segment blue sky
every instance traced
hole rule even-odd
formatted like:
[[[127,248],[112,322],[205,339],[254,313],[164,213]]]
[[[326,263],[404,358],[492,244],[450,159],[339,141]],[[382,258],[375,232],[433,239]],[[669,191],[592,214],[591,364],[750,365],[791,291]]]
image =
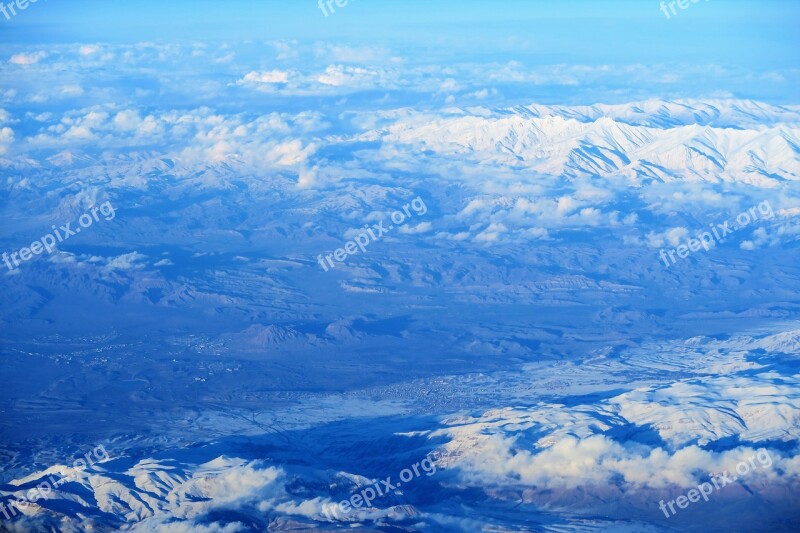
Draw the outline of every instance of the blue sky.
[[[41,0],[10,21],[0,19],[3,42],[156,41],[278,39],[366,42],[441,49],[443,45],[456,52],[534,56],[545,62],[627,63],[656,62],[721,63],[778,67],[797,66],[800,37],[800,3],[788,0],[759,1],[723,0],[700,1],[667,20],[656,0],[616,0],[612,1],[576,0],[548,1],[514,0],[497,1],[455,0],[430,1],[416,0],[392,1],[354,0],[326,18],[313,0],[274,1],[266,0],[175,0],[168,2],[153,0],[122,1],[104,0],[81,0],[75,1]]]

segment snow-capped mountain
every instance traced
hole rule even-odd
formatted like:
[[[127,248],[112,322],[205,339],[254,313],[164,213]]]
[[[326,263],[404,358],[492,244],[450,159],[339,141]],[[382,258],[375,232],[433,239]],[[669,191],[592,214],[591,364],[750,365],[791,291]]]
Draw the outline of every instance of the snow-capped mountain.
[[[226,113],[205,108],[153,111],[136,126],[158,132],[159,146],[137,129],[118,130],[130,111],[113,107],[40,117],[4,158],[3,249],[14,250],[108,200],[116,212],[2,277],[2,394],[4,475],[0,495],[14,530],[251,531],[331,530],[464,531],[618,531],[702,530],[731,515],[744,527],[757,527],[759,513],[796,519],[800,401],[796,374],[800,155],[798,108],[742,100],[652,100],[621,105],[405,108],[322,113]],[[658,506],[716,474],[767,451],[772,462],[714,496],[716,504],[665,519]],[[657,251],[676,248],[700,232],[745,213],[749,223],[716,244],[666,268]],[[436,474],[420,474],[351,512],[342,512],[339,503],[429,458],[436,458]],[[366,248],[327,268],[323,261],[369,228],[378,234]],[[79,470],[70,468],[74,455],[102,443],[110,457]],[[80,128],[91,142],[77,142],[51,133],[67,125]],[[28,506],[37,486],[72,476]],[[92,433],[72,434],[89,416],[97,427]],[[416,198],[426,209],[410,210]]]
[[[432,118],[426,115],[406,117],[367,137],[480,162],[516,166],[535,173],[570,177],[621,176],[630,180],[738,182],[761,187],[774,187],[785,181],[797,181],[800,177],[800,118],[797,109],[768,106],[752,102],[684,102],[650,101],[622,106],[560,107],[530,106],[486,113],[453,110],[448,116]]]

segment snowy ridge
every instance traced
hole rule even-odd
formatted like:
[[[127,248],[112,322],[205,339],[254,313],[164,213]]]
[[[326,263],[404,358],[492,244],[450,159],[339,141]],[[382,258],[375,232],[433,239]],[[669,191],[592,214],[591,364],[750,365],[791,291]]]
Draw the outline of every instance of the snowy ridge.
[[[417,119],[401,119],[379,135],[384,142],[419,146],[437,153],[527,168],[543,174],[570,176],[624,176],[633,181],[648,179],[660,181],[736,181],[762,187],[773,187],[784,181],[800,180],[800,129],[797,125],[796,112],[785,111],[789,124],[776,122],[772,125],[756,124],[742,130],[709,125],[707,121],[671,124],[660,122],[645,125],[633,124],[602,114],[603,108],[594,109],[592,114],[570,113],[561,107],[556,115],[544,110],[486,117],[481,115],[452,116],[423,121]]]
[[[781,124],[797,126],[800,122],[800,106],[776,106],[750,100],[696,100],[692,99],[664,100],[653,99],[645,101],[614,105],[600,104],[589,106],[533,105],[513,107],[510,112],[524,116],[539,118],[550,116],[575,119],[581,122],[590,122],[606,117],[629,125],[668,128],[684,125],[696,125],[738,129],[744,127]]]

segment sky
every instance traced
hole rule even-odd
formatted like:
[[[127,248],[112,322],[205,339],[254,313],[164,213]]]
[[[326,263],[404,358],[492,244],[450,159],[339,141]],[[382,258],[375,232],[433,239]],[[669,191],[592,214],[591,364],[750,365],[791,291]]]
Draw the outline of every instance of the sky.
[[[350,0],[346,6],[320,9],[318,0],[135,1],[103,0],[38,0],[7,20],[0,14],[0,104],[16,113],[46,108],[53,99],[47,96],[53,85],[68,87],[58,98],[66,107],[111,102],[159,91],[159,105],[250,105],[320,109],[322,97],[335,106],[342,94],[355,90],[338,85],[341,90],[291,83],[275,91],[241,91],[248,72],[280,72],[311,81],[330,68],[360,79],[357,90],[369,93],[360,101],[391,96],[396,105],[439,105],[452,85],[465,93],[492,92],[494,105],[619,103],[656,98],[741,98],[783,105],[800,103],[800,1],[690,0],[667,19],[659,0],[572,0],[552,1],[516,0],[494,1]],[[93,55],[79,52],[85,44],[104,51]]]
[[[551,1],[519,0],[491,1],[463,0],[422,1],[354,0],[325,17],[315,0],[272,1],[268,0],[175,0],[168,2],[153,0],[122,1],[118,0],[40,0],[9,21],[0,18],[0,39],[7,44],[86,41],[131,42],[146,40],[161,42],[293,39],[305,41],[345,40],[364,44],[368,42],[486,54],[521,54],[540,58],[543,62],[634,63],[662,62],[717,63],[779,67],[796,66],[800,47],[800,3],[792,0],[743,1],[739,0],[701,0],[667,19],[657,0],[573,0]]]

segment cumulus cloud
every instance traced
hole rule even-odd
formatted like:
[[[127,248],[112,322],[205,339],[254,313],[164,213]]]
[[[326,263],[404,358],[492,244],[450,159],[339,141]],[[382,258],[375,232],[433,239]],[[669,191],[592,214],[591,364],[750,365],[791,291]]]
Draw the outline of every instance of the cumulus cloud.
[[[429,222],[423,222],[414,226],[405,225],[400,228],[400,233],[407,234],[420,234],[428,232],[432,230],[432,224]]]
[[[139,112],[135,110],[124,110],[119,112],[113,117],[113,125],[122,131],[133,131],[137,129],[142,122]]]
[[[285,166],[301,164],[308,160],[308,157],[315,152],[316,146],[313,144],[304,145],[301,140],[293,140],[288,142],[278,143],[273,146],[265,153],[266,161]]]
[[[12,55],[9,61],[12,64],[26,66],[35,64],[47,57],[47,53],[42,51],[27,54],[23,53]]]
[[[274,113],[256,116],[240,114],[234,115],[221,115],[208,108],[185,111],[168,111],[144,116],[138,110],[107,105],[69,112],[60,118],[50,117],[39,133],[28,138],[28,144],[39,147],[68,148],[72,151],[81,144],[92,142],[92,147],[147,146],[156,145],[165,156],[180,160],[185,165],[227,162],[256,168],[301,167],[316,153],[317,144],[313,139],[316,133],[330,126],[318,112],[301,112],[295,115]]]
[[[754,230],[751,236],[751,239],[742,241],[740,248],[747,250],[754,250],[770,244],[778,244],[780,240],[770,237],[766,229],[762,227]]]
[[[489,89],[485,88],[471,93],[467,93],[465,96],[472,98],[481,100],[487,98],[491,96],[496,96],[499,92],[493,88]]]
[[[288,83],[290,74],[288,71],[276,70],[270,70],[268,71],[252,71],[246,74],[243,79],[238,82],[241,84],[279,84]]]
[[[13,130],[8,127],[2,127],[0,130],[0,154],[3,154],[7,152],[9,146],[14,140],[15,135]]]
[[[463,479],[469,483],[500,483],[512,486],[530,486],[539,490],[606,486],[619,483],[646,488],[691,487],[707,480],[709,472],[733,472],[737,464],[759,454],[759,448],[741,447],[721,453],[712,452],[696,446],[689,446],[672,452],[658,447],[651,448],[638,444],[622,444],[602,435],[594,435],[583,439],[567,436],[536,453],[516,447],[513,439],[491,434],[483,441],[479,452],[467,455],[459,462]],[[787,480],[800,477],[796,462],[781,456],[776,450],[771,455],[773,464],[769,468],[753,469],[749,479],[753,482],[760,478],[774,481],[779,478],[778,471],[784,471]]]
[[[337,87],[349,86],[348,87],[368,86],[375,82],[380,76],[379,72],[371,69],[342,65],[331,65],[326,68],[325,72],[317,76],[317,81],[322,84]]]
[[[448,435],[453,439],[445,448],[459,453],[446,454],[445,464],[457,467],[463,483],[481,486],[492,484],[511,487],[528,486],[538,490],[614,486],[660,489],[673,486],[690,487],[708,479],[708,473],[733,472],[737,465],[762,452],[768,454],[759,468],[750,468],[747,480],[752,483],[789,484],[800,481],[800,457],[795,453],[760,447],[778,439],[790,442],[800,438],[800,427],[794,426],[788,431],[785,421],[800,419],[800,395],[797,391],[797,378],[765,374],[699,378],[656,387],[638,389],[592,405],[559,405],[541,404],[535,407],[496,409],[477,417],[456,417],[446,422],[446,428],[433,435]],[[623,428],[627,436],[636,428],[658,432],[660,439],[618,441],[612,436],[614,428]],[[734,436],[742,442],[731,449],[715,449],[712,444]]]
[[[138,270],[145,267],[144,262],[148,256],[135,252],[130,253],[110,258],[95,258],[104,263],[107,270]]]
[[[318,171],[317,166],[312,168],[300,168],[298,175],[298,187],[303,188],[307,188],[312,187],[315,183],[317,179]]]
[[[489,243],[497,241],[504,233],[508,232],[508,228],[504,225],[500,223],[492,223],[475,237],[476,241]]]
[[[84,125],[76,125],[69,128],[64,134],[64,139],[69,140],[90,140],[94,138],[94,135],[89,127]]]
[[[684,242],[685,242],[689,234],[689,229],[682,227],[674,227],[661,232],[648,232],[646,241],[648,246],[652,248],[661,248],[668,244],[673,247],[675,247]]]
[[[91,55],[96,54],[102,51],[102,48],[98,45],[81,45],[78,50],[79,55],[83,56],[87,56]]]

